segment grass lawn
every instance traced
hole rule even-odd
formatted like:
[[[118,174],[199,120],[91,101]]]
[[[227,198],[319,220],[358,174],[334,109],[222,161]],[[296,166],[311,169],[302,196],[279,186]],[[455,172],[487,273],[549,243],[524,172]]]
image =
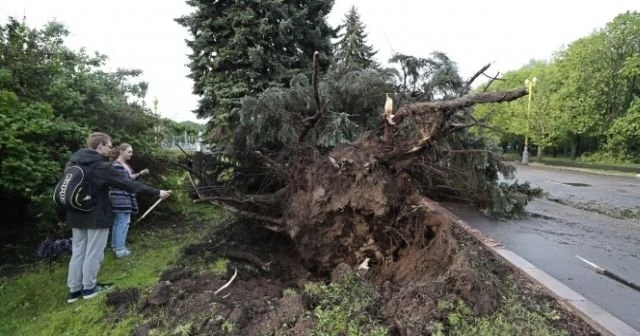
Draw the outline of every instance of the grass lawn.
[[[530,156],[529,163],[532,166],[542,166],[575,171],[605,175],[618,176],[634,176],[638,173],[640,173],[640,165],[636,164],[622,163],[613,164],[609,163],[602,163],[573,160],[567,157],[543,157],[542,160],[537,160],[536,156]],[[521,158],[520,154],[510,153],[504,154],[505,160],[520,162]]]
[[[633,177],[637,175],[635,173],[618,171],[614,170],[597,169],[566,166],[559,164],[553,164],[551,165],[542,163],[534,162],[530,162],[530,166],[548,167],[550,168],[588,173],[595,174],[613,176]]]

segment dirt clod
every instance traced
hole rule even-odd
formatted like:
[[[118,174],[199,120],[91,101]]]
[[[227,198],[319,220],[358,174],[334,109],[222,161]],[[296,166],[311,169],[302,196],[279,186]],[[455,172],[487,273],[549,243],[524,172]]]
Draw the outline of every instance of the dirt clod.
[[[137,302],[140,296],[140,290],[137,288],[129,288],[119,291],[111,292],[107,293],[106,300],[106,305],[115,308],[113,309],[118,309],[123,307],[128,308]]]
[[[149,303],[157,306],[162,305],[168,302],[172,295],[172,283],[166,280],[159,283],[154,289],[150,295],[148,301]]]
[[[141,294],[139,288],[127,288],[122,290],[111,291],[106,294],[106,305],[112,308],[113,312],[112,314],[108,314],[105,319],[106,322],[118,322],[129,314],[139,301]]]

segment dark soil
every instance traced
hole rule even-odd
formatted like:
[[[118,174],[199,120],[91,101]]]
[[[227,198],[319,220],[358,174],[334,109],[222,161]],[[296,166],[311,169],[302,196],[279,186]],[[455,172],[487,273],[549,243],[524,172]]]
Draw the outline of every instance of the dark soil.
[[[446,323],[447,315],[437,308],[438,301],[463,299],[476,317],[494,312],[502,303],[504,295],[516,284],[515,296],[522,305],[532,310],[546,305],[557,311],[559,315],[548,323],[556,329],[565,330],[571,335],[597,335],[584,321],[566,311],[550,297],[493,255],[462,229],[456,226],[449,228],[452,244],[449,256],[441,255],[439,261],[422,255],[409,257],[423,258],[413,262],[406,261],[394,270],[404,270],[393,275],[384,267],[374,265],[365,273],[343,263],[333,270],[333,275],[320,272],[313,274],[307,270],[292,241],[285,235],[262,229],[253,223],[245,221],[231,223],[211,236],[205,242],[187,247],[178,263],[163,274],[159,283],[144,300],[139,310],[145,317],[146,322],[135,330],[135,335],[149,335],[154,328],[167,331],[171,334],[206,335],[306,335],[317,326],[313,303],[304,293],[304,284],[309,281],[329,282],[336,279],[336,272],[356,272],[363,281],[373,284],[376,289],[375,304],[366,313],[387,327],[390,335],[427,335],[432,333],[435,322]],[[137,294],[128,290],[109,295],[108,302],[118,312],[132,304]],[[222,256],[231,260],[227,273],[221,276],[202,270],[202,265],[213,263]],[[213,294],[231,278],[237,268],[237,278],[224,290]]]
[[[106,302],[107,306],[112,307],[114,312],[113,314],[109,315],[106,319],[107,322],[117,323],[129,313],[131,309],[138,303],[141,295],[139,288],[128,288],[125,289],[107,293]]]
[[[157,328],[172,330],[181,325],[189,325],[193,333],[201,335],[211,335],[220,334],[224,322],[229,321],[233,326],[232,335],[259,335],[271,325],[275,328],[282,327],[282,321],[293,321],[306,311],[299,296],[282,297],[283,290],[287,288],[300,288],[309,279],[316,279],[303,267],[300,259],[294,251],[291,241],[282,235],[261,229],[256,225],[237,223],[231,225],[213,234],[207,242],[186,247],[182,256],[175,266],[162,274],[160,282],[150,294],[141,310],[150,320],[136,330],[136,335],[146,335],[151,330]],[[201,272],[196,270],[198,265],[212,263],[221,257],[227,258],[231,261],[226,275],[218,276],[210,272]],[[213,294],[232,277],[236,268],[239,273],[229,287],[217,294]]]

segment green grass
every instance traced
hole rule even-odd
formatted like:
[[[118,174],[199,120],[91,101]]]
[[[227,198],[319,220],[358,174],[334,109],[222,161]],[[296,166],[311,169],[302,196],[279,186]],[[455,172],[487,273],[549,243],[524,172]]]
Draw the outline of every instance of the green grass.
[[[317,336],[330,336],[334,335],[357,336],[365,335],[376,336],[382,336],[387,335],[387,328],[381,325],[367,316],[366,311],[374,305],[373,294],[374,288],[350,273],[346,273],[341,281],[326,285],[315,282],[306,282],[304,290],[316,303],[314,313],[317,319],[317,325],[310,335]]]
[[[282,293],[283,297],[292,296],[296,295],[297,293],[295,289],[293,288],[285,288]]]
[[[552,325],[554,321],[561,319],[566,312],[557,310],[550,302],[534,302],[532,298],[517,296],[517,286],[513,278],[507,278],[504,283],[505,295],[499,308],[491,314],[478,316],[462,301],[439,301],[436,309],[445,315],[445,320],[426,326],[434,336],[462,336],[471,335],[486,336],[509,335],[564,336],[568,335],[567,331],[555,329]],[[314,311],[318,323],[310,335],[317,336],[342,335],[354,336],[367,335],[387,335],[387,329],[366,315],[374,303],[372,298],[373,290],[370,286],[347,273],[343,281],[327,285],[311,282],[306,284],[304,291],[316,304]]]
[[[230,260],[226,258],[218,258],[214,263],[210,264],[209,270],[214,274],[220,276],[224,275],[227,273],[228,265],[230,262]]]
[[[65,303],[68,290],[66,286],[67,265],[69,258],[68,254],[58,262],[54,263],[52,275],[46,262],[37,264],[10,278],[2,278],[0,284],[0,335],[130,335],[133,328],[141,321],[142,317],[136,313],[135,307],[118,322],[105,322],[103,318],[111,313],[105,302],[105,294],[90,300],[80,300],[72,304]],[[117,259],[107,250],[99,276],[98,282],[113,282],[117,285],[115,290],[134,287],[142,289],[143,296],[156,284],[162,271],[174,262],[184,246],[201,240],[203,227],[190,224],[186,220],[179,223],[179,227],[151,228],[136,230],[134,225],[131,235],[133,255],[127,258]]]
[[[549,327],[550,322],[559,318],[559,313],[550,307],[539,307],[539,311],[531,311],[512,299],[507,299],[503,304],[498,311],[487,316],[477,317],[473,316],[470,309],[464,303],[460,301],[456,303],[446,302],[441,302],[437,305],[439,310],[443,310],[448,312],[446,326],[440,323],[435,326],[434,336],[446,335],[455,336],[477,335],[480,336],[513,335],[558,336],[567,336],[568,332],[561,330],[557,330]]]
[[[636,164],[624,163],[594,162],[577,160],[573,160],[567,157],[543,157],[542,160],[538,160],[535,156],[530,156],[529,163],[532,166],[541,166],[596,174],[616,176],[635,176],[636,173],[640,173],[640,165]],[[506,160],[515,161],[521,161],[521,155],[514,153],[508,153],[504,155]]]
[[[636,173],[629,172],[625,172],[614,170],[608,169],[610,170],[604,169],[586,168],[566,166],[562,165],[561,163],[557,164],[549,164],[534,162],[530,162],[530,166],[548,167],[556,169],[566,170],[587,173],[602,175],[614,176],[635,177]]]
[[[448,335],[453,336],[477,335],[482,336],[515,335],[558,336],[568,336],[568,331],[555,329],[551,326],[552,322],[561,319],[566,312],[557,310],[548,302],[530,302],[525,308],[523,300],[532,300],[527,297],[516,297],[517,286],[512,278],[506,278],[506,291],[501,304],[495,312],[484,316],[475,316],[469,307],[463,301],[439,301],[436,308],[445,314],[447,320],[435,324],[433,335],[438,336]]]

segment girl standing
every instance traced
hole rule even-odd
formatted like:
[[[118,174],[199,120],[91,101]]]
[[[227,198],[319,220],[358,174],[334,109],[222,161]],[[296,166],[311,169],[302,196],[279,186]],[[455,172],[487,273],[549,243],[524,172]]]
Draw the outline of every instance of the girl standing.
[[[132,253],[125,245],[128,230],[131,219],[131,215],[138,213],[138,206],[135,194],[124,190],[111,188],[109,194],[113,211],[115,215],[112,232],[112,239],[111,244],[117,258],[126,257]],[[124,177],[134,180],[141,176],[149,173],[149,169],[145,169],[135,174],[128,163],[133,154],[132,146],[126,143],[122,143],[113,149],[112,155],[117,158],[112,163],[115,169],[119,171]]]

